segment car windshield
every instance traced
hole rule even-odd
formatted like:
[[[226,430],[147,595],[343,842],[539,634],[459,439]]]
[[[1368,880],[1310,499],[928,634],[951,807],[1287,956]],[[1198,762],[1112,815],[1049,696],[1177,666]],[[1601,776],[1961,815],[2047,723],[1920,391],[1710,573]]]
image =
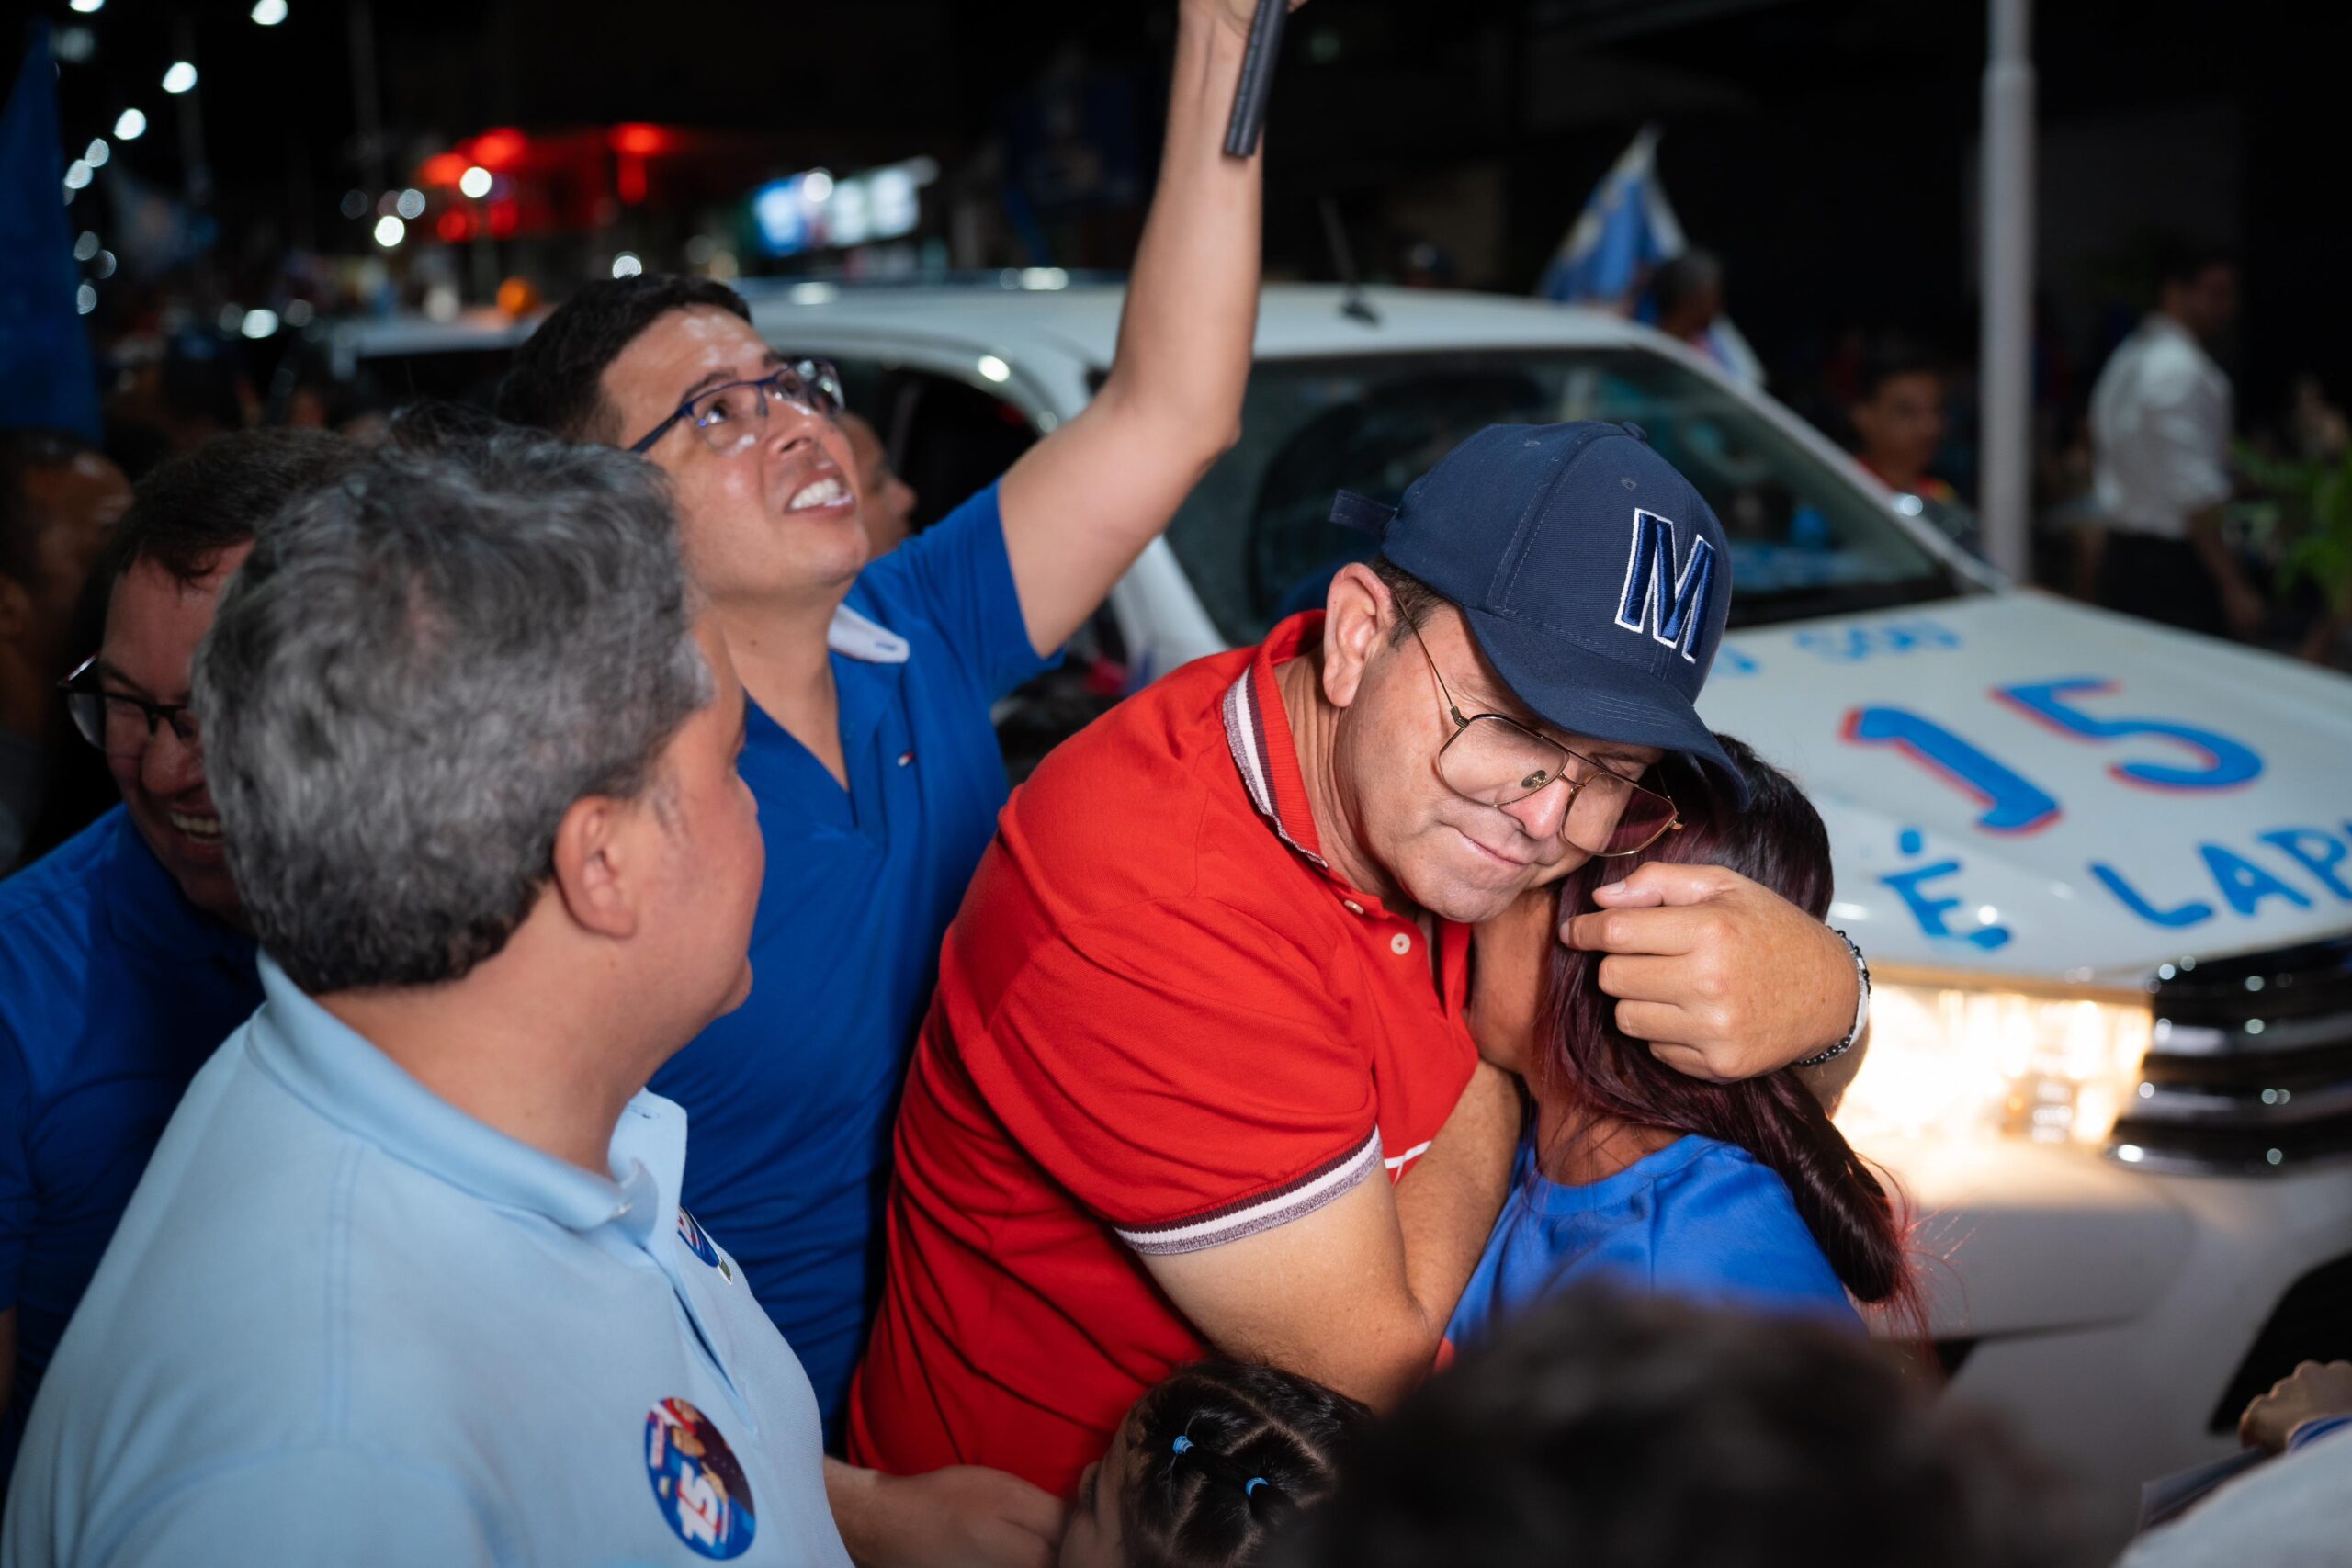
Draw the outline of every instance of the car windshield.
[[[1345,562],[1367,558],[1374,541],[1328,520],[1334,491],[1346,488],[1394,504],[1408,485],[1464,438],[1489,423],[1600,420],[1634,422],[1710,502],[1727,533],[1735,582],[1731,624],[1751,626],[1947,598],[1964,590],[1962,581],[1864,491],[1800,445],[1760,412],[1667,356],[1642,349],[1594,349],[1262,361],[1251,372],[1238,446],[1213,468],[1177,514],[1168,538],[1220,633],[1236,645],[1256,642],[1283,615],[1320,605],[1331,575]]]

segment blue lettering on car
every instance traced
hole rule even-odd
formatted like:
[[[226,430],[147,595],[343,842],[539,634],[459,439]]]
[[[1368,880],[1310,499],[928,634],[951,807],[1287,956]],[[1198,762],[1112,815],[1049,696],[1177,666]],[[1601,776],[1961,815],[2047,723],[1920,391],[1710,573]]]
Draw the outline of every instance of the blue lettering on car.
[[[1967,905],[1965,897],[1939,896],[1928,888],[1927,884],[1956,875],[1964,869],[1962,860],[1949,857],[1926,865],[1882,874],[1878,879],[1900,897],[1923,933],[1932,938],[1962,940],[1983,951],[1995,951],[2008,944],[2014,935],[2008,929],[1986,919],[1971,930],[1955,930],[1948,916]],[[1922,853],[1925,846],[1924,835],[1916,828],[1905,828],[1897,837],[1898,851],[1906,857]]]
[[[2352,852],[2345,842],[2320,829],[2298,827],[2275,829],[2257,836],[2291,859],[2340,900],[2352,901],[2352,886],[2336,874],[2335,868],[2344,863]],[[2347,831],[2352,831],[2352,824],[2347,824]],[[2311,848],[2315,841],[2319,848]]]
[[[2098,743],[2148,737],[2167,740],[2199,755],[2195,767],[2129,760],[2110,765],[2108,773],[2119,781],[2138,787],[2168,791],[2210,791],[2234,788],[2251,783],[2263,773],[2264,761],[2250,747],[2210,729],[2145,717],[2100,718],[2066,700],[2076,695],[2115,694],[2117,682],[2092,676],[1996,688],[1993,695],[2037,723],[2073,740]]]
[[[1906,654],[1917,651],[1952,649],[1963,646],[1962,637],[1949,627],[1930,620],[1910,620],[1877,626],[1811,630],[1798,634],[1793,639],[1795,647],[1835,663],[1859,663],[1877,657]]]
[[[1888,745],[1985,805],[1975,825],[1985,831],[2007,835],[2030,834],[2052,824],[2061,816],[2060,803],[2044,790],[1937,721],[1907,708],[1872,705],[1849,711],[1842,729],[1842,739],[1859,745]]]
[[[2258,918],[2267,900],[2278,899],[2301,909],[2312,907],[2315,898],[2249,854],[2215,842],[2199,842],[2196,851],[2213,892],[2237,917]],[[2293,825],[2255,834],[2257,842],[2282,856],[2339,902],[2352,903],[2352,886],[2336,871],[2352,854],[2346,840],[2318,829]],[[2201,924],[2216,917],[2216,906],[2203,897],[2189,897],[2167,905],[2143,889],[2154,885],[2133,881],[2111,864],[2094,863],[2087,869],[2133,916],[2171,930]],[[2344,829],[2352,837],[2352,821]]]

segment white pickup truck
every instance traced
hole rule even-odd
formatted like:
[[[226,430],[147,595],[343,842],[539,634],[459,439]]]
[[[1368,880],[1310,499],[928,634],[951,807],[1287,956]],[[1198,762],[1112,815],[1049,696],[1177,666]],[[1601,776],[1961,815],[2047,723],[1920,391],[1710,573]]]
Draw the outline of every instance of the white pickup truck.
[[[1962,1393],[2007,1411],[2036,1440],[2096,1478],[2120,1540],[2144,1479],[2231,1450],[2239,1408],[2301,1359],[2352,1356],[2352,680],[2011,587],[1917,521],[1917,501],[1890,494],[1799,419],[1660,336],[1601,313],[1472,295],[1272,286],[1265,293],[1242,438],[1114,592],[1095,637],[1133,683],[1262,633],[1366,546],[1326,519],[1340,487],[1391,499],[1462,436],[1493,421],[1632,420],[1706,493],[1728,532],[1736,585],[1729,636],[1702,704],[1709,719],[1801,775],[1830,822],[1839,877],[1834,918],[1866,947],[1879,978],[1871,1053],[1840,1120],[1896,1176],[1920,1213],[1938,1348]],[[755,321],[779,347],[831,357],[936,514],[1087,402],[1111,358],[1121,294],[1035,270],[983,287],[854,288],[805,281],[754,295]]]

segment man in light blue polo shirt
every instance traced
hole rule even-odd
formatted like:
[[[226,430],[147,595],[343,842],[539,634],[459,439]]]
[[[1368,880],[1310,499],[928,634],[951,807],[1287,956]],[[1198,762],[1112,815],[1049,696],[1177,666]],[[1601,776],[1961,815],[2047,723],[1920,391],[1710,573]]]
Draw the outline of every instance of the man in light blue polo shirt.
[[[1174,70],[1158,188],[1133,266],[1114,362],[1088,409],[1031,448],[1000,480],[870,567],[849,439],[830,417],[837,396],[820,367],[790,364],[755,333],[741,299],[712,280],[650,276],[589,286],[559,309],[521,350],[499,403],[506,418],[641,452],[671,479],[689,566],[710,600],[752,705],[744,768],[773,852],[752,943],[762,979],[751,1000],[667,1064],[653,1086],[694,1116],[697,1153],[687,1201],[743,1263],[756,1293],[805,1360],[830,1426],[836,1424],[878,1299],[880,1222],[890,1173],[889,1128],[910,1048],[934,980],[938,949],[1008,794],[988,710],[1081,626],[1238,431],[1259,282],[1261,164],[1220,151],[1256,0],[1179,0]]]
[[[40,860],[0,883],[0,1485],[47,1365],[180,1096],[201,1064],[262,999],[252,940],[244,931],[207,783],[201,738],[187,705],[191,662],[222,587],[271,513],[349,459],[352,445],[322,432],[282,430],[223,435],[150,473],[106,546],[95,580],[110,585],[102,639],[68,684],[67,704],[84,738],[103,752],[123,802]]]
[[[745,707],[723,643],[696,619],[658,476],[622,456],[514,433],[429,452],[387,449],[283,514],[234,580],[198,662],[196,690],[231,864],[263,953],[264,1006],[200,1071],[157,1149],[36,1402],[6,1510],[7,1564],[848,1562],[828,1505],[817,1410],[807,1380],[727,1253],[678,1201],[686,1161],[684,1114],[642,1087],[662,1062],[751,988],[746,949],[763,861],[753,800],[735,770]]]

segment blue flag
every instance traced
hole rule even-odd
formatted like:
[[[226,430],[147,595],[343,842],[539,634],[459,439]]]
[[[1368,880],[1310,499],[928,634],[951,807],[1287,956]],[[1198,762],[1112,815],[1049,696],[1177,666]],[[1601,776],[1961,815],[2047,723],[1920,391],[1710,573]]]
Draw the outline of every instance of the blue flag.
[[[1657,166],[1657,127],[1645,126],[1592,191],[1567,236],[1545,269],[1536,293],[1557,302],[1598,307],[1646,321],[1639,295],[1654,267],[1688,249],[1685,233],[1667,197]],[[1707,329],[1703,342],[1693,344],[1736,378],[1760,386],[1763,378],[1760,362],[1726,315]]]
[[[65,165],[59,137],[55,79],[47,22],[33,18],[23,63],[0,111],[0,234],[7,237],[0,245],[0,428],[42,427],[74,432],[96,442],[101,433],[95,359],[76,306],[77,279],[70,220],[62,200]]]
[[[1655,166],[1657,129],[1646,126],[1593,189],[1569,234],[1546,269],[1537,292],[1555,301],[1631,310],[1634,293],[1652,268],[1685,248],[1680,229],[1664,202]]]

